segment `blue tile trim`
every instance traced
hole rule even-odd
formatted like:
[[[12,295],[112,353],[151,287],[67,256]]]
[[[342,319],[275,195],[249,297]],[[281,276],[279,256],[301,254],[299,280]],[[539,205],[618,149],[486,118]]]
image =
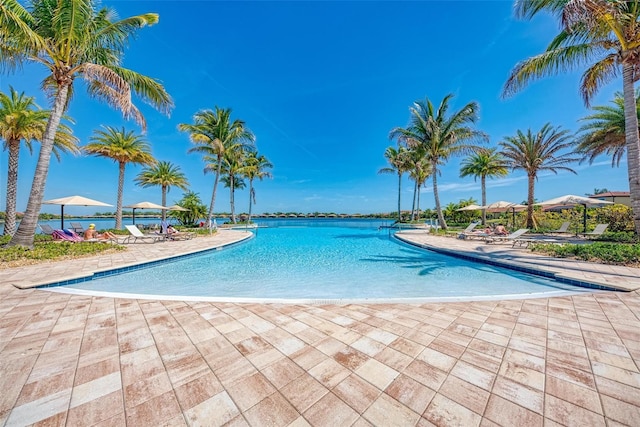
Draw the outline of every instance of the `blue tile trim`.
[[[443,254],[449,256],[462,259],[469,261],[482,263],[529,274],[554,280],[560,283],[592,289],[611,291],[624,291],[624,290],[610,286],[558,276],[557,273],[550,272],[514,264],[514,262],[509,262],[493,260],[466,254],[454,251],[417,243],[394,236],[398,240],[411,246]]]
[[[36,286],[35,288],[48,288],[81,283],[91,281],[94,279],[116,275],[124,273],[153,267],[162,264],[190,258],[212,252],[231,248],[253,239],[255,235],[242,240],[228,244],[198,251],[193,253],[185,254],[159,260],[150,261],[130,266],[117,268],[116,269],[97,272],[88,276],[65,280],[48,284]]]

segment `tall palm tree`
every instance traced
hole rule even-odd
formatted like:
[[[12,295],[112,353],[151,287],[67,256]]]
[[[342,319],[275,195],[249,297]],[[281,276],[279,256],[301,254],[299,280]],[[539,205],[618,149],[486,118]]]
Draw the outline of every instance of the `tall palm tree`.
[[[235,192],[236,188],[244,188],[246,185],[242,177],[244,176],[247,167],[246,160],[248,153],[244,148],[239,145],[236,145],[226,150],[222,160],[221,172],[224,174],[223,181],[230,190],[231,221],[235,224],[236,223],[235,210]]]
[[[104,130],[96,130],[90,139],[89,143],[83,147],[83,151],[90,155],[107,158],[112,160],[117,163],[119,168],[117,201],[116,210],[116,220],[115,229],[121,229],[122,225],[122,202],[124,186],[125,167],[128,163],[144,165],[155,165],[156,161],[152,155],[150,145],[141,135],[137,135],[132,131],[127,131],[123,128],[119,129],[105,125]]]
[[[166,207],[166,195],[172,186],[179,188],[186,191],[188,188],[188,181],[186,177],[179,167],[167,161],[160,161],[154,165],[146,168],[141,171],[135,179],[136,183],[143,187],[160,186],[162,194],[162,205]],[[162,221],[166,221],[166,211],[162,209]]]
[[[406,142],[407,146],[412,149],[420,147],[424,151],[426,159],[430,162],[433,181],[433,188],[436,207],[439,222],[442,228],[446,229],[447,225],[441,209],[437,185],[437,177],[440,173],[439,166],[444,165],[453,155],[463,155],[477,149],[477,145],[468,143],[472,141],[487,141],[487,136],[482,132],[471,127],[478,119],[478,103],[470,102],[460,109],[449,114],[449,103],[453,95],[449,93],[442,101],[437,110],[429,99],[415,102],[410,110],[411,116],[410,123],[407,128],[396,128],[391,131],[391,136],[399,138]]]
[[[622,73],[628,175],[632,209],[636,233],[640,234],[640,141],[634,84],[639,76],[640,57],[638,53],[640,44],[640,1],[582,0],[517,0],[515,4],[516,15],[530,19],[539,13],[547,11],[557,16],[562,25],[562,30],[551,42],[544,53],[525,60],[516,65],[505,85],[504,94],[509,95],[515,93],[533,79],[581,67],[585,64],[590,64],[583,73],[580,88],[584,102],[588,106],[591,99],[601,86],[613,80],[621,69]]]
[[[618,166],[626,151],[624,101],[622,92],[616,92],[612,101],[613,105],[599,106],[591,107],[596,112],[579,120],[583,121],[588,121],[577,131],[580,135],[577,148],[578,152],[582,153],[583,157],[582,161],[589,161],[590,164],[599,156],[603,154],[611,156],[612,160],[612,166]],[[638,114],[640,115],[640,90],[636,90],[636,102]]]
[[[257,151],[251,151],[245,161],[244,176],[249,180],[249,200],[248,223],[251,223],[252,209],[252,205],[256,203],[255,190],[253,186],[254,179],[258,179],[261,181],[265,178],[271,178],[272,174],[267,170],[273,168],[273,164],[269,162],[267,158],[263,155],[258,155]]]
[[[378,172],[380,174],[397,174],[398,178],[398,198],[397,209],[398,217],[397,221],[401,223],[401,202],[402,180],[403,174],[408,171],[407,158],[407,148],[401,145],[399,145],[397,149],[392,146],[388,147],[385,151],[384,156],[389,164],[388,167],[381,168]]]
[[[217,189],[223,163],[223,157],[227,149],[238,144],[242,146],[252,146],[256,137],[245,127],[245,123],[240,120],[231,120],[231,109],[222,109],[216,106],[214,110],[204,110],[195,114],[193,118],[194,124],[178,124],[178,130],[189,133],[190,139],[195,145],[187,152],[195,152],[202,153],[206,165],[204,169],[205,173],[214,171],[215,177],[208,214],[208,224],[211,225],[212,221]]]
[[[7,186],[4,235],[13,235],[16,227],[16,213],[19,157],[21,141],[24,141],[26,147],[32,152],[32,140],[42,140],[50,113],[49,111],[39,109],[35,102],[33,97],[28,97],[24,93],[19,93],[10,86],[10,95],[0,92],[0,136],[4,141],[3,148],[9,151],[8,161]],[[78,154],[77,138],[73,136],[69,127],[61,123],[55,138],[52,152],[59,161],[62,152]]]
[[[99,8],[98,0],[31,0],[28,10],[17,1],[1,1],[0,6],[0,63],[4,69],[13,70],[28,62],[34,62],[45,66],[49,72],[42,84],[51,99],[52,109],[42,140],[30,195],[24,217],[9,244],[32,247],[46,182],[56,133],[73,91],[75,77],[81,76],[86,81],[89,94],[122,111],[126,118],[133,118],[145,128],[144,117],[131,101],[131,92],[135,93],[160,110],[168,113],[173,104],[160,82],[120,66],[124,51],[133,35],[142,27],[155,24],[158,20],[158,15],[149,13],[118,20],[116,12],[107,8]]]
[[[416,219],[416,214],[419,220],[420,212],[420,190],[427,180],[431,175],[431,165],[420,150],[410,150],[408,158],[409,171],[409,176],[414,182],[414,191],[412,208],[411,219],[412,221]]]
[[[475,181],[479,176],[481,180],[481,191],[482,205],[486,206],[487,202],[486,195],[486,178],[505,177],[508,173],[505,160],[501,153],[497,152],[497,148],[482,148],[471,154],[463,160],[460,172],[460,177],[473,176]],[[482,225],[486,224],[486,211],[482,209]]]
[[[543,171],[550,171],[556,174],[560,170],[577,173],[566,165],[580,160],[574,153],[572,149],[575,144],[567,130],[562,130],[558,127],[554,129],[548,122],[535,134],[529,129],[526,134],[519,130],[515,136],[505,138],[499,144],[502,149],[502,154],[507,160],[508,167],[512,170],[522,170],[527,174],[528,182],[527,215],[527,227],[531,229],[534,225],[533,217],[534,193],[535,182],[539,173]]]

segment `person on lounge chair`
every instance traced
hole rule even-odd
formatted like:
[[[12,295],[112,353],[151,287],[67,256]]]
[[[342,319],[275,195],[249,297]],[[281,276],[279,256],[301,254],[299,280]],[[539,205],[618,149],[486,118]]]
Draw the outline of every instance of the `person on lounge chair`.
[[[117,239],[116,235],[112,233],[107,231],[103,233],[98,233],[95,228],[95,224],[90,224],[88,229],[84,231],[84,236],[85,240],[98,239],[100,240]]]
[[[172,226],[174,225],[169,224],[166,229],[167,231],[167,235],[170,236],[176,235],[179,234],[179,231]]]
[[[502,224],[498,224],[495,228],[493,232],[494,235],[505,236],[509,234],[505,227]]]

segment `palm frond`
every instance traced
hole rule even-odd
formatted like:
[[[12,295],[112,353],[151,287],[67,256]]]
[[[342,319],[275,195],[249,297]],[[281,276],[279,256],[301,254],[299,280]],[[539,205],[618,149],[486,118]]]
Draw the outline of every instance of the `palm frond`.
[[[109,68],[124,80],[130,86],[134,93],[142,98],[143,101],[147,102],[159,111],[168,115],[174,106],[174,104],[170,96],[159,81],[131,70],[121,67],[111,66]]]
[[[592,98],[601,86],[617,77],[618,73],[618,66],[619,56],[616,54],[610,54],[587,69],[582,76],[580,89],[585,106],[589,106]]]
[[[512,71],[503,89],[502,96],[507,97],[513,95],[527,85],[530,81],[568,71],[573,69],[586,62],[594,53],[594,46],[590,44],[583,44],[571,46],[563,47],[548,51],[525,60],[517,64]]]

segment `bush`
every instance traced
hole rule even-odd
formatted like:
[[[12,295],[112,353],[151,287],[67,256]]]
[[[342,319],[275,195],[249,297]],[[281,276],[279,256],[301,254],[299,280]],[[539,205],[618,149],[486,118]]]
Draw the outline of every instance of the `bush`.
[[[603,242],[595,242],[591,244],[564,244],[560,245],[554,244],[535,244],[531,245],[531,250],[535,252],[539,252],[562,258],[574,257],[582,260],[594,262],[599,262],[607,264],[626,265],[637,265],[640,261],[640,244],[626,244]]]
[[[124,246],[92,242],[63,242],[53,241],[50,236],[42,235],[35,235],[34,249],[26,249],[20,246],[8,247],[3,246],[10,240],[10,236],[3,236],[0,239],[0,264],[5,263],[12,265],[27,264],[35,262],[33,261],[57,260],[94,255],[102,252],[126,250]]]
[[[597,223],[605,223],[609,224],[608,231],[614,232],[625,231],[633,231],[634,227],[632,209],[627,206],[619,204],[615,204],[613,205],[609,205],[601,208],[595,209],[596,213],[596,219]]]

